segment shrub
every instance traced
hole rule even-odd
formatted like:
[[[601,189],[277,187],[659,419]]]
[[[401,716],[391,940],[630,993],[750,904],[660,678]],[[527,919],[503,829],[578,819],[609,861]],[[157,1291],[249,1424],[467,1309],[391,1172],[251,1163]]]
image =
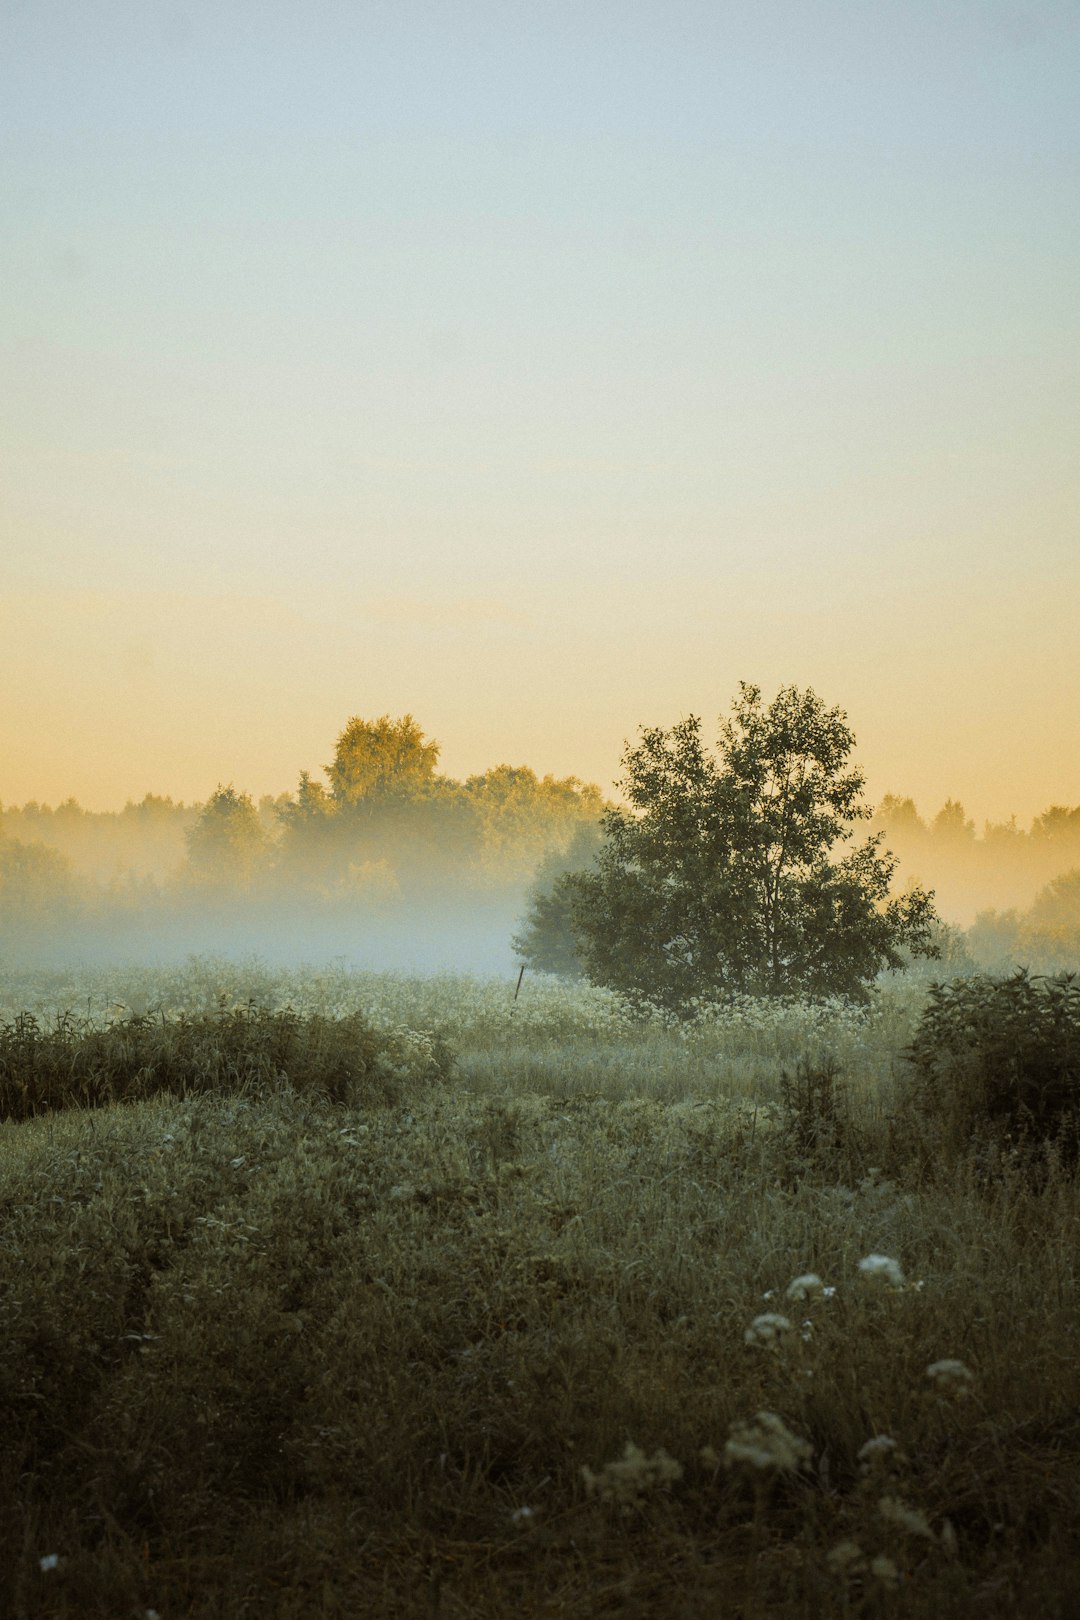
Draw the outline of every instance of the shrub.
[[[95,1107],[167,1093],[183,1096],[205,1092],[242,1092],[286,1081],[298,1090],[315,1093],[331,1101],[390,1100],[405,1080],[446,1077],[451,1061],[446,1047],[435,1037],[410,1031],[376,1029],[359,1012],[338,1018],[299,1014],[290,1009],[273,1011],[250,1003],[192,1016],[130,1018],[101,1028],[68,1012],[58,1015],[52,1027],[44,1027],[33,1014],[25,1012],[0,1025],[0,1117],[22,1119],[67,1107]]]
[[[1080,982],[1076,975],[1032,976],[1024,969],[1006,977],[974,976],[934,986],[906,1057],[909,1071],[901,1093],[900,1126],[924,1120],[941,1144],[956,1151],[971,1146],[1012,1151],[1027,1159],[1052,1145],[1067,1164],[1075,1165],[1080,1144]]]
[[[782,1070],[780,1085],[781,1115],[781,1139],[788,1161],[788,1173],[797,1182],[803,1174],[811,1173],[842,1180],[851,1175],[860,1162],[861,1153],[847,1090],[840,1077],[839,1067],[832,1057],[826,1056],[815,1063],[802,1058],[796,1065],[794,1074]]]

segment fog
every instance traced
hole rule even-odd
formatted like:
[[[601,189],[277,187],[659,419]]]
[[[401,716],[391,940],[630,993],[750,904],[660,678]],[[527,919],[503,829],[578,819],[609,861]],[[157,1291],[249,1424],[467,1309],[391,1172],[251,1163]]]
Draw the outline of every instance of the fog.
[[[449,968],[480,973],[510,973],[514,961],[511,943],[538,868],[570,857],[583,835],[594,838],[603,804],[598,788],[571,778],[539,777],[527,766],[501,765],[461,783],[437,772],[438,748],[407,715],[400,720],[349,720],[322,775],[303,771],[295,791],[255,801],[232,784],[220,784],[203,804],[187,805],[153,794],[116,812],[90,813],[70,799],[55,808],[34,803],[0,809],[0,950],[9,958],[42,963],[136,960],[162,963],[192,954],[258,955],[268,962],[324,961],[341,956],[358,966],[428,972]]]
[[[302,772],[296,790],[255,801],[240,788],[220,783],[203,803],[186,805],[153,793],[114,812],[89,812],[73,802],[0,807],[0,952],[7,962],[47,965],[130,961],[161,964],[204,953],[259,958],[276,965],[337,959],[372,969],[512,974],[517,959],[511,942],[524,917],[533,885],[588,859],[597,842],[603,800],[597,787],[572,779],[539,778],[529,767],[501,765],[461,783],[438,773],[438,748],[407,715],[399,720],[349,720],[323,773]],[[1042,969],[1080,962],[1080,808],[1050,807],[1025,828],[1010,822],[978,828],[956,800],[924,816],[910,798],[889,794],[870,825],[898,855],[897,890],[916,882],[935,890],[939,914],[962,938],[971,965],[1003,969],[1021,960]]]

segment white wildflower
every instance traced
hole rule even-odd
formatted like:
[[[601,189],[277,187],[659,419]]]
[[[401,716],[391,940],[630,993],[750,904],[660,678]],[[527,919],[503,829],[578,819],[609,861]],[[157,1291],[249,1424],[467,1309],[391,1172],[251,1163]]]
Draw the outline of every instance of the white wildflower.
[[[794,1278],[786,1290],[786,1298],[792,1301],[804,1301],[822,1291],[824,1286],[820,1277],[814,1273],[807,1273]]]
[[[581,1470],[588,1495],[598,1494],[601,1500],[629,1507],[637,1505],[651,1492],[682,1477],[683,1467],[661,1447],[650,1458],[634,1443],[628,1441],[621,1459],[607,1464],[597,1475],[586,1465]]]
[[[899,1572],[896,1565],[892,1559],[884,1555],[878,1555],[870,1561],[870,1571],[881,1584],[887,1587],[896,1587],[899,1582]]]
[[[826,1558],[827,1565],[836,1573],[845,1576],[854,1575],[867,1566],[861,1546],[856,1542],[847,1538],[831,1549]]]
[[[909,1534],[933,1540],[934,1534],[924,1514],[895,1498],[886,1496],[879,1500],[878,1507],[881,1517]]]
[[[865,1475],[877,1470],[884,1471],[903,1460],[903,1454],[900,1450],[897,1443],[891,1436],[879,1434],[867,1441],[860,1449],[857,1455],[861,1470]]]
[[[904,1284],[904,1275],[897,1261],[887,1256],[875,1253],[866,1256],[859,1263],[858,1269],[861,1275],[871,1281],[885,1283],[894,1288],[902,1288]]]
[[[57,1569],[59,1565],[59,1556],[56,1553],[40,1557],[39,1562],[40,1568],[42,1572],[49,1572]]]
[[[940,1393],[961,1397],[971,1394],[974,1384],[974,1376],[970,1369],[961,1361],[954,1359],[943,1359],[927,1366],[926,1373]]]
[[[730,1437],[724,1448],[724,1460],[729,1467],[745,1465],[757,1470],[790,1473],[808,1465],[813,1452],[809,1444],[789,1431],[781,1418],[773,1412],[762,1411],[757,1413],[752,1423],[738,1422],[731,1426]]]
[[[510,1521],[517,1525],[526,1524],[535,1517],[534,1510],[529,1506],[522,1506],[513,1510],[510,1514]]]
[[[754,1318],[744,1335],[744,1341],[750,1345],[775,1348],[783,1337],[792,1331],[792,1324],[787,1317],[774,1313],[765,1313]]]

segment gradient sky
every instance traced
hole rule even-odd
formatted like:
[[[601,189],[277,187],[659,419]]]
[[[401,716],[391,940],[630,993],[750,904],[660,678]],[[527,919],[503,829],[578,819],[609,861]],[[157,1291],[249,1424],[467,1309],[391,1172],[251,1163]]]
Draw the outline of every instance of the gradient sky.
[[[911,792],[927,812],[956,795],[979,820],[1080,802],[1080,15],[1076,0],[602,0],[295,3],[2,0],[0,46],[0,801],[65,797],[107,809],[150,790],[203,799],[221,779],[253,792],[280,791],[326,761],[348,716],[412,713],[443,745],[442,767],[457,777],[505,761],[610,784],[636,727],[725,712],[739,681],[808,685],[849,712],[871,792]]]

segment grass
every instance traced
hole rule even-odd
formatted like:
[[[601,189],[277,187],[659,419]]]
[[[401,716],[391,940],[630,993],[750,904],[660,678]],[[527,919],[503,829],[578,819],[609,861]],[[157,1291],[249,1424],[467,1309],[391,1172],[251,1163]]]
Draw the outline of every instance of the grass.
[[[218,993],[258,992],[304,1021],[362,1016],[365,1028],[438,1032],[458,1053],[454,1072],[399,1063],[379,1090],[296,1086],[281,1065],[247,1080],[55,1110],[0,1126],[0,1422],[0,1611],[15,1616],[344,1616],[1069,1615],[1080,1566],[1080,1367],[1075,1353],[1080,1192],[1058,1165],[1034,1184],[1006,1161],[992,1182],[963,1161],[904,1160],[889,1122],[919,1002],[901,985],[869,1017],[749,1008],[681,1030],[635,1021],[605,998],[542,983],[510,1013],[512,987],[303,973],[261,987],[205,963],[125,986],[166,1043],[187,977],[186,1019],[213,1018]],[[0,1000],[32,1009],[47,1032],[70,985],[8,980]],[[105,1029],[113,988],[90,979],[77,987],[91,1022]]]

